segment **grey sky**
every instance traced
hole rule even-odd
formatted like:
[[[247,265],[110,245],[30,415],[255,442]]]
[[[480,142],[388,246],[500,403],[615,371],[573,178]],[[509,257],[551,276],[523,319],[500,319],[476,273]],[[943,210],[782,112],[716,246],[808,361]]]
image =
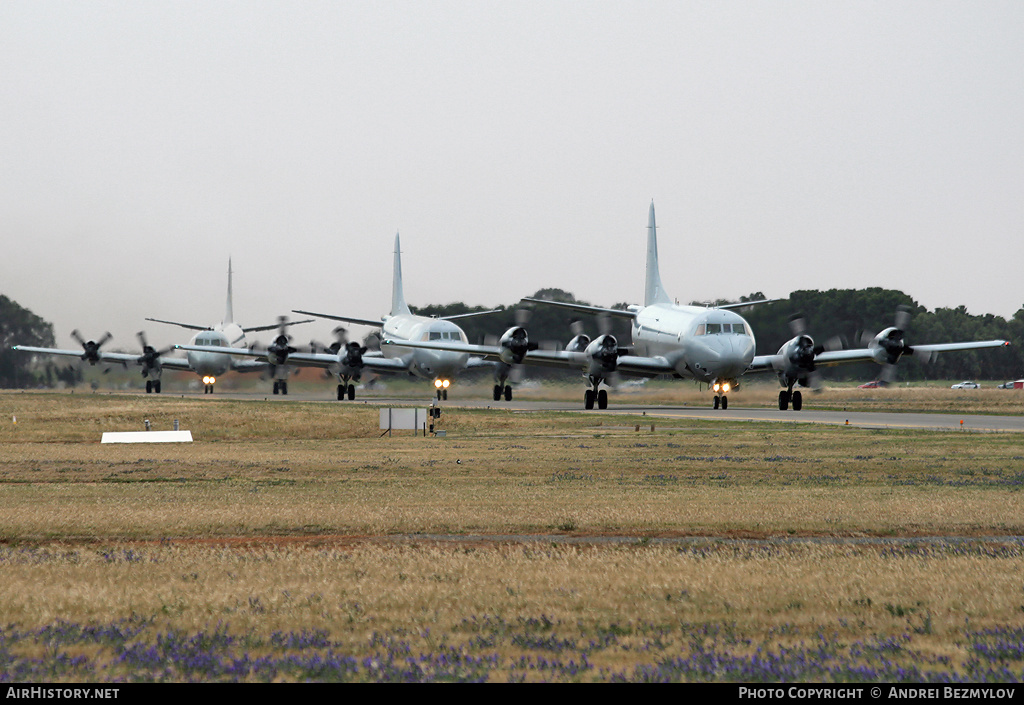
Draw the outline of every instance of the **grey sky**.
[[[228,256],[235,262],[235,318],[244,325],[264,324],[295,307],[376,318],[389,308],[392,241],[401,232],[409,303],[503,304],[553,285],[599,305],[640,301],[643,288],[644,236],[648,204],[656,202],[665,288],[680,300],[732,298],[758,290],[777,298],[797,289],[884,287],[904,290],[928,308],[965,304],[970,312],[1011,316],[1024,302],[1018,271],[1024,248],[1024,2],[366,2],[60,2],[8,0],[0,4],[0,133],[0,291],[54,323],[62,346],[75,326],[91,337],[111,329],[115,346],[130,346],[143,326],[155,343],[182,342],[187,333],[143,321],[146,316],[213,324],[223,316]],[[323,321],[296,332],[297,340],[327,339],[331,325]]]

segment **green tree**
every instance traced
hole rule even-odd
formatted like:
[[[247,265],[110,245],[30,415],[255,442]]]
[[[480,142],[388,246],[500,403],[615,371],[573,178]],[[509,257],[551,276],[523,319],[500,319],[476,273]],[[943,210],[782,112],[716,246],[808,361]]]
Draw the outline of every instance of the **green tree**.
[[[0,295],[0,388],[22,388],[34,386],[44,379],[30,371],[33,356],[10,349],[15,345],[50,347],[54,346],[54,336],[52,324],[44,320],[5,296]]]

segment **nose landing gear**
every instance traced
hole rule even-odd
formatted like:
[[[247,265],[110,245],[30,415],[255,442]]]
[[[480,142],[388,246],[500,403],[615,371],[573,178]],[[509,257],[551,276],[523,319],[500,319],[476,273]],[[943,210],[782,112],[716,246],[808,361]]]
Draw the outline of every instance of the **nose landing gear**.
[[[447,400],[447,392],[450,385],[450,380],[446,379],[435,379],[434,383],[438,400]]]
[[[715,380],[712,384],[712,388],[715,393],[713,401],[713,408],[716,409],[728,410],[728,402],[727,393],[733,389],[738,388],[738,383],[727,381]]]

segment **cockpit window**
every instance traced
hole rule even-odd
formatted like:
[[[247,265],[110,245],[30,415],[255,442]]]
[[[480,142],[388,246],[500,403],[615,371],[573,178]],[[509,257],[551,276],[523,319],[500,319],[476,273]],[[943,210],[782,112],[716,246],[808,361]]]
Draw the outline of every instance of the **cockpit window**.
[[[699,336],[725,333],[726,334],[749,335],[746,324],[741,323],[702,323],[696,327],[695,335]]]

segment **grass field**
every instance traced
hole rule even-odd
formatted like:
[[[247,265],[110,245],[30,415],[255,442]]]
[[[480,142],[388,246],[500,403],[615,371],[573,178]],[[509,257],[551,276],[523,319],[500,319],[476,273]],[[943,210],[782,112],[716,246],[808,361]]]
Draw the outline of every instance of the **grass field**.
[[[446,408],[441,423],[447,438],[380,437],[375,406],[142,395],[0,393],[0,625],[0,677],[25,681],[132,680],[712,680],[767,681],[1022,680],[1024,674],[1024,544],[1012,537],[1024,535],[1024,438],[1016,434],[969,434],[769,424],[659,420],[652,432],[649,418]],[[176,419],[198,439],[192,445],[100,445],[102,431],[141,430],[143,418],[164,430]],[[900,392],[900,404],[927,409],[948,403],[948,390],[872,390],[871,394]],[[1000,403],[1014,392],[981,389]],[[657,389],[638,399],[662,403]]]

